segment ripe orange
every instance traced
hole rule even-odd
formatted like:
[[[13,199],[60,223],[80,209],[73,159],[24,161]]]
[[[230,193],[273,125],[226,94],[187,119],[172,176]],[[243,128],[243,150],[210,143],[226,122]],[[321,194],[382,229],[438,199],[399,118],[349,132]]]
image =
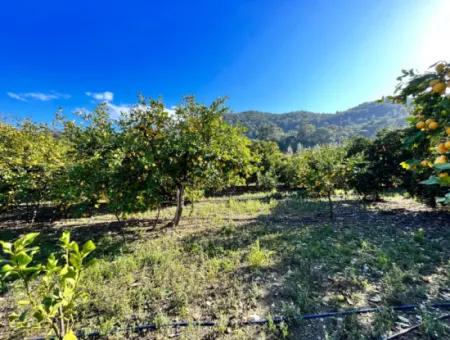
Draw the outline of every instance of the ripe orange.
[[[443,164],[447,163],[447,157],[443,155],[442,155],[438,157],[437,157],[434,162],[434,164]]]
[[[444,93],[446,88],[446,84],[442,82],[438,82],[432,86],[432,92],[435,93],[440,94]]]
[[[435,121],[431,122],[429,125],[428,123],[428,128],[432,130],[434,130],[438,128],[439,126],[440,125],[436,122]]]
[[[445,178],[449,176],[447,172],[443,172],[439,174],[440,179],[441,178]]]
[[[445,130],[448,136],[449,135],[450,137],[450,127],[446,127]]]
[[[430,118],[426,120],[425,123],[426,124],[428,125],[429,124],[435,120],[431,118]]]
[[[422,160],[420,163],[422,167],[428,167],[429,165],[429,161],[427,160]]]
[[[444,143],[440,143],[436,148],[436,149],[438,153],[443,154],[447,153],[448,149],[446,147]]]
[[[447,140],[444,144],[447,149],[450,149],[450,139],[448,142]]]
[[[425,128],[426,124],[425,122],[421,121],[420,121],[416,124],[416,128],[418,129],[422,129]]]

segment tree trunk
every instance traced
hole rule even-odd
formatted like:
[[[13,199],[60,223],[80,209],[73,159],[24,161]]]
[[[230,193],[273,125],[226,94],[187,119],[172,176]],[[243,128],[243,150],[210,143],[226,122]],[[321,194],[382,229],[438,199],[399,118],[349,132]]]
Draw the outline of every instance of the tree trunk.
[[[329,210],[330,215],[330,219],[333,219],[334,217],[333,207],[333,203],[331,197],[331,193],[328,193]]]
[[[178,226],[179,223],[182,215],[184,204],[184,187],[181,183],[177,188],[177,192],[176,199],[177,205],[175,215],[172,221],[172,226]]]
[[[194,212],[195,207],[194,200],[192,200],[191,205],[190,213],[189,214],[189,218],[192,217],[192,216]]]
[[[157,225],[159,221],[160,213],[160,209],[161,209],[159,205],[158,204],[157,211],[157,215],[156,215],[153,227],[153,229],[156,229]]]

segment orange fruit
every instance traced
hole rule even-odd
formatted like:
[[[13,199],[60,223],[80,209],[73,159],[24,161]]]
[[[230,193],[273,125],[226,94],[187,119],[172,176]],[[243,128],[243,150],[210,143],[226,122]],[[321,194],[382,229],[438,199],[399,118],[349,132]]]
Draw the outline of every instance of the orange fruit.
[[[445,145],[444,143],[440,143],[436,148],[437,152],[441,154],[445,154],[448,150]]]
[[[439,82],[433,85],[432,88],[432,92],[435,93],[440,94],[444,93],[446,88],[446,84],[442,82],[439,81]]]
[[[428,128],[432,130],[434,130],[438,128],[439,126],[439,124],[437,122],[433,121],[429,124],[428,123]]]
[[[447,172],[443,172],[439,174],[440,179],[441,178],[445,178],[449,176]]]
[[[425,122],[421,121],[420,121],[416,124],[416,128],[418,129],[422,129],[425,128],[426,124]]]
[[[446,127],[445,130],[448,136],[449,135],[450,137],[450,127]]]
[[[429,165],[429,161],[427,160],[422,160],[420,163],[422,167],[428,167]]]
[[[447,163],[447,157],[443,155],[442,155],[438,157],[437,157],[434,162],[434,164],[443,164]]]
[[[430,118],[426,120],[425,123],[427,125],[434,121],[434,119]]]
[[[444,144],[447,149],[450,149],[450,139],[448,142],[447,140]]]

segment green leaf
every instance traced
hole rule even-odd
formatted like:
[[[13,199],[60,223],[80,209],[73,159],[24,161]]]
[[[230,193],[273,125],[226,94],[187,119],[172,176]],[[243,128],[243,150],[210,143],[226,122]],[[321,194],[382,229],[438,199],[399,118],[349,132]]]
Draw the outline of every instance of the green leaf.
[[[47,260],[47,269],[50,270],[55,269],[57,266],[58,262],[55,257],[54,253],[51,253]]]
[[[36,238],[39,234],[39,233],[35,232],[37,233],[30,233],[23,236],[22,241],[24,246],[26,246],[32,243]]]
[[[60,240],[63,244],[64,246],[68,246],[70,242],[70,233],[69,231],[65,231],[60,238]]]
[[[0,244],[2,247],[4,253],[9,254],[13,254],[12,251],[12,244],[8,242],[2,241],[0,239]]]
[[[79,248],[78,244],[74,241],[73,241],[69,244],[68,248],[76,253],[79,253]]]
[[[20,250],[32,243],[39,234],[40,233],[30,233],[21,237],[14,242],[14,249],[16,250]]]
[[[24,267],[28,265],[32,260],[32,259],[33,258],[23,251],[20,252],[12,257],[12,260],[18,264],[19,266],[23,266]]]
[[[74,254],[70,257],[69,261],[71,265],[77,269],[80,269],[82,265],[82,260],[79,255],[78,257],[76,254]]]
[[[2,268],[1,271],[2,273],[6,273],[11,272],[15,270],[14,267],[9,264],[5,264]]]
[[[439,178],[435,176],[430,176],[427,180],[421,181],[420,184],[429,185],[436,185],[440,183],[439,180]]]
[[[89,240],[84,244],[82,248],[82,252],[83,256],[86,256],[94,250],[96,249],[96,247],[93,241]]]
[[[434,167],[439,170],[450,170],[450,163],[445,163],[441,164],[435,164]]]

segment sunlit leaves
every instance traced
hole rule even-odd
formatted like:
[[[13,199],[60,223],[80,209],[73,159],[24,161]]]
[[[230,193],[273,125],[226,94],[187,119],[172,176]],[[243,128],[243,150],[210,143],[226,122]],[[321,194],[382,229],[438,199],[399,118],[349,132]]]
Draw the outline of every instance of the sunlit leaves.
[[[450,142],[450,94],[449,90],[450,82],[450,64],[446,62],[439,62],[432,65],[429,72],[418,74],[412,71],[406,72],[398,79],[402,81],[398,87],[399,95],[393,98],[398,102],[407,104],[411,107],[409,121],[411,125],[404,143],[405,147],[409,148],[413,153],[417,162],[423,165],[422,167],[412,167],[408,169],[420,174],[427,173],[431,176],[426,180],[421,180],[420,184],[432,186],[450,187],[450,181],[446,171],[450,169],[446,164],[450,155],[450,147],[447,147]],[[441,203],[447,203],[446,197],[437,201]],[[432,163],[436,164],[432,169],[427,166]],[[429,170],[434,172],[430,175]]]
[[[83,268],[83,261],[96,248],[92,241],[87,242],[80,248],[75,241],[70,241],[70,232],[64,232],[60,238],[60,244],[62,252],[61,259],[57,259],[54,253],[50,255],[45,263],[35,263],[34,256],[40,248],[31,246],[39,234],[35,233],[26,234],[12,243],[1,241],[0,245],[7,258],[1,261],[5,263],[0,271],[1,279],[6,281],[11,275],[23,281],[26,299],[19,301],[20,315],[14,313],[10,314],[10,320],[17,328],[40,327],[46,327],[55,331],[55,335],[60,339],[77,339],[71,329],[76,305],[85,294],[77,288]],[[39,283],[32,280],[42,273]]]

